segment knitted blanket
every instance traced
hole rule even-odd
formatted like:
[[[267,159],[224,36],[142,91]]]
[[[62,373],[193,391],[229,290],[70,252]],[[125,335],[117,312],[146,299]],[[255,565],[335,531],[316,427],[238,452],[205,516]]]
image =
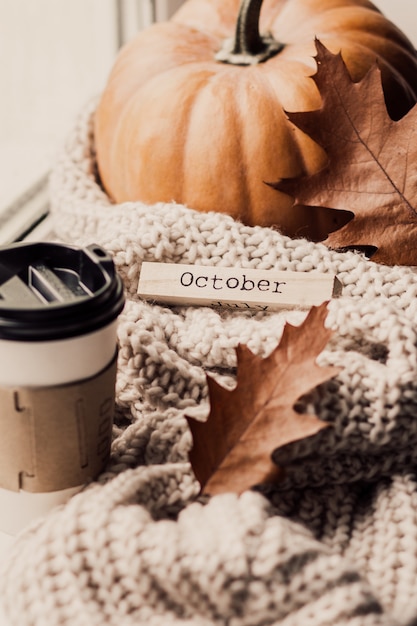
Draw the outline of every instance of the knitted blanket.
[[[417,277],[412,268],[381,266],[354,252],[339,253],[305,240],[292,240],[269,228],[247,227],[220,213],[201,214],[179,204],[144,205],[140,203],[112,204],[97,182],[92,127],[93,103],[80,117],[51,177],[51,201],[57,238],[83,245],[96,242],[109,250],[124,281],[128,300],[119,322],[119,355],[114,433],[111,458],[105,473],[67,503],[31,526],[18,539],[0,581],[0,589],[11,626],[186,626],[335,626],[417,625],[417,497],[415,468],[417,464]],[[338,375],[299,400],[300,410],[312,411],[333,426],[317,436],[276,451],[275,459],[286,468],[286,481],[273,488],[202,498],[188,460],[191,438],[185,417],[188,411],[208,410],[207,373],[229,388],[234,384],[236,371],[235,346],[240,342],[264,357],[277,345],[286,321],[299,325],[307,314],[300,310],[269,312],[230,311],[200,307],[166,307],[143,302],[136,294],[142,261],[157,261],[310,272],[314,270],[336,274],[343,285],[343,295],[330,303],[326,324],[335,331],[318,362],[342,367]]]

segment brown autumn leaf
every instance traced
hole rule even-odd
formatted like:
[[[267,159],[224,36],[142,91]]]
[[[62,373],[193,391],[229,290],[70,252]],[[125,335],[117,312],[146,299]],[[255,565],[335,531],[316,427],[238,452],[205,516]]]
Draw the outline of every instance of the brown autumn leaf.
[[[208,376],[210,411],[207,421],[203,422],[187,417],[193,438],[193,446],[190,452],[190,462],[204,493],[213,495],[228,492],[240,493],[257,484],[276,481],[283,477],[283,470],[272,462],[271,455],[274,450],[284,445],[313,435],[329,425],[312,415],[296,413],[293,406],[300,397],[337,374],[341,369],[334,367],[319,367],[315,360],[325,346],[333,332],[323,326],[327,313],[327,302],[317,307],[312,307],[303,324],[297,327],[286,324],[280,343],[267,358],[256,356],[243,344],[237,348],[238,367],[236,388],[228,391]]]
[[[332,208],[352,212],[355,216],[346,225],[330,234],[324,243],[333,249],[366,246],[377,248],[371,260],[386,264],[417,265],[417,105],[398,121],[393,121],[387,114],[379,69],[376,64],[358,84],[353,82],[340,55],[333,55],[317,40],[317,71],[313,78],[322,96],[322,107],[317,111],[287,114],[291,121],[324,148],[328,156],[328,166],[317,174],[301,179],[282,180],[272,186],[294,197],[294,204]]]

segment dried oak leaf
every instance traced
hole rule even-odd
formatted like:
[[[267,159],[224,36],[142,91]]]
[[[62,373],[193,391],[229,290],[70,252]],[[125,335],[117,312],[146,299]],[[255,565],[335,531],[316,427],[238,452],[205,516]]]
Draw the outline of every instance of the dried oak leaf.
[[[333,332],[323,326],[327,312],[327,303],[311,309],[303,324],[297,327],[286,324],[280,343],[268,357],[264,358],[254,355],[244,344],[237,347],[238,370],[236,388],[228,391],[208,376],[210,411],[207,421],[203,422],[187,417],[193,440],[193,446],[190,452],[190,461],[203,493],[214,495],[226,492],[240,493],[257,484],[276,481],[283,477],[283,469],[274,464],[271,457],[273,450],[289,443],[312,436],[329,425],[313,415],[297,413],[293,407],[299,398],[320,384],[335,376],[341,369],[331,366],[321,367],[316,364],[316,359],[327,343]]]
[[[284,179],[272,186],[292,196],[294,203],[350,211],[355,215],[346,225],[330,234],[324,243],[334,249],[350,247],[372,247],[377,249],[371,260],[386,264],[417,265],[417,105],[397,122],[388,117],[382,88],[380,71],[376,64],[360,82],[353,83],[340,54],[330,53],[320,42],[316,40],[318,70],[313,77],[322,96],[322,105],[319,110],[305,113],[288,113],[289,119],[324,148],[328,156],[328,165],[317,174],[301,179]]]

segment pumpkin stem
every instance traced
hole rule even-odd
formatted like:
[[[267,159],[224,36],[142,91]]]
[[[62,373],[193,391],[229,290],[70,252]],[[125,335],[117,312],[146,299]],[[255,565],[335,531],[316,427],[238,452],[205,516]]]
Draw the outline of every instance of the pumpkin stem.
[[[281,51],[285,45],[275,40],[271,35],[266,35],[262,36],[259,31],[259,22],[261,9],[263,0],[242,0],[237,21],[235,35],[233,39],[225,41],[223,47],[216,55],[216,60],[226,63],[237,65],[252,65],[264,62]]]

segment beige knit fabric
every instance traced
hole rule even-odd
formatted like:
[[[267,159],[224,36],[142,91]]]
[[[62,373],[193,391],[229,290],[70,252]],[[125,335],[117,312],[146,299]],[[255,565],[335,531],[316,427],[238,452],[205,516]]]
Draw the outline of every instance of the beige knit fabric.
[[[12,626],[171,626],[302,626],[410,626],[417,621],[417,498],[415,468],[417,461],[417,278],[412,268],[382,267],[356,253],[333,253],[322,245],[288,239],[272,229],[245,226],[220,213],[200,214],[178,204],[145,205],[138,203],[112,205],[96,181],[92,127],[93,103],[81,116],[51,178],[51,199],[57,237],[82,245],[97,242],[109,250],[126,285],[127,303],[119,324],[120,346],[114,438],[111,461],[105,474],[69,502],[20,535],[0,582],[0,591]],[[300,400],[300,410],[314,411],[333,426],[316,437],[275,452],[276,459],[287,467],[288,477],[280,487],[199,499],[198,487],[187,459],[191,439],[184,416],[188,411],[208,411],[206,373],[230,387],[235,382],[235,346],[242,341],[258,354],[267,355],[279,341],[285,321],[300,324],[307,312],[256,313],[185,307],[163,307],[142,302],[135,293],[143,260],[300,271],[335,272],[343,285],[343,296],[330,303],[327,324],[336,332],[318,361],[343,367],[339,375]]]

